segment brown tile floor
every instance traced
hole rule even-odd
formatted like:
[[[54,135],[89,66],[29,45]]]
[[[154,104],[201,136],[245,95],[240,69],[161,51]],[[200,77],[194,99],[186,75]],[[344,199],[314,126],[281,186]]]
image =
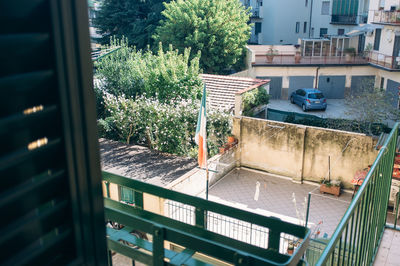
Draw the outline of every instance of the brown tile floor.
[[[382,238],[378,252],[373,266],[391,266],[400,265],[400,231],[390,230],[392,229],[386,229]]]
[[[241,208],[264,215],[271,215],[290,222],[297,222],[299,217],[305,217],[306,209],[305,199],[311,191],[311,198],[309,222],[314,225],[322,221],[320,228],[321,234],[317,237],[330,237],[348,207],[351,200],[351,193],[344,193],[338,198],[334,196],[319,194],[319,185],[299,184],[293,183],[292,181],[259,172],[241,169],[235,170],[226,176],[210,188],[209,195],[210,200]],[[260,185],[258,200],[255,200],[256,186],[258,181]],[[293,199],[293,194],[295,195],[298,213],[297,214]]]

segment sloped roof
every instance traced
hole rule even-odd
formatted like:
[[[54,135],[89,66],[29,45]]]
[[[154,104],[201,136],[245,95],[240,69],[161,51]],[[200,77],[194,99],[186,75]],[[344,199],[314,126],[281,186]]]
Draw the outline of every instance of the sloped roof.
[[[267,84],[270,80],[265,80],[249,78],[219,75],[203,74],[202,73],[201,77],[207,89],[208,98],[208,105],[212,108],[226,110],[233,108],[235,104],[235,94],[244,92],[261,86]]]

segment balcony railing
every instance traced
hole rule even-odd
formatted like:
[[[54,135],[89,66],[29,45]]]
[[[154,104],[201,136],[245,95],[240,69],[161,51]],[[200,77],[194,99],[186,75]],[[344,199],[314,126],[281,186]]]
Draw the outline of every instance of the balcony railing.
[[[358,24],[358,15],[331,15],[331,23],[334,24]]]
[[[373,13],[372,22],[374,23],[393,24],[400,25],[400,10],[395,11],[381,10],[376,10],[378,11],[373,11]]]
[[[146,264],[163,265],[167,260],[169,264],[175,265],[204,264],[201,258],[205,256],[221,261],[238,265],[297,265],[302,263],[301,259],[307,247],[310,237],[310,230],[302,226],[288,223],[273,217],[267,217],[245,211],[181,193],[109,173],[103,171],[103,180],[108,184],[112,183],[134,190],[134,202],[133,206],[105,198],[105,210],[106,220],[121,224],[124,228],[107,228],[109,254],[111,259],[111,250]],[[221,220],[233,220],[236,227],[245,224],[252,228],[256,228],[265,239],[265,246],[234,237],[227,237],[221,229],[228,230],[235,230],[232,226],[215,222]],[[192,213],[188,218],[178,220],[151,211],[147,210],[150,204],[149,198],[156,202],[167,200],[186,206],[184,211]],[[289,256],[283,246],[288,244],[289,240],[296,246],[293,254]],[[144,233],[150,235],[151,241],[138,237]],[[182,252],[167,248],[171,244],[180,248]]]
[[[346,58],[345,56],[301,56],[300,61],[296,61],[294,54],[280,53],[273,56],[269,56],[266,54],[256,54],[255,58],[255,62],[252,62],[253,65],[317,65],[328,64],[335,65],[339,64],[362,65],[368,65],[368,59],[361,55],[357,55],[350,58]]]
[[[315,265],[371,265],[376,255],[383,232],[385,228],[388,202],[391,184],[392,174],[398,134],[399,123],[396,123],[385,143],[382,147],[375,161],[365,179],[362,185],[356,194],[347,210],[318,261]]]
[[[400,71],[400,57],[389,56],[375,51],[372,51],[368,53],[368,61],[372,64],[381,66],[386,68],[395,70],[399,69]]]

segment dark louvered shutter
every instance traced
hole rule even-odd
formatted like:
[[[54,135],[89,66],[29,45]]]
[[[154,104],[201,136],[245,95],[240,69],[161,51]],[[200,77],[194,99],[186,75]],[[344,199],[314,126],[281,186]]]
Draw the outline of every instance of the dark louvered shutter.
[[[92,89],[92,66],[90,60],[89,34],[86,1],[72,0],[0,0],[0,260],[0,264],[15,265],[50,265],[77,264],[98,265],[105,264],[107,260],[104,227],[104,215],[101,190],[99,152],[97,140],[95,107]]]

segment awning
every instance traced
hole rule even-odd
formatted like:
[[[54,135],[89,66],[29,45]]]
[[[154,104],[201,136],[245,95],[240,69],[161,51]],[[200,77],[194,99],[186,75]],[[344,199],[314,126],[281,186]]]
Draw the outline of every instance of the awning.
[[[369,32],[373,32],[376,29],[383,29],[383,26],[381,25],[370,24],[367,24],[360,26],[353,30],[347,33],[346,35],[350,37],[361,35]]]

